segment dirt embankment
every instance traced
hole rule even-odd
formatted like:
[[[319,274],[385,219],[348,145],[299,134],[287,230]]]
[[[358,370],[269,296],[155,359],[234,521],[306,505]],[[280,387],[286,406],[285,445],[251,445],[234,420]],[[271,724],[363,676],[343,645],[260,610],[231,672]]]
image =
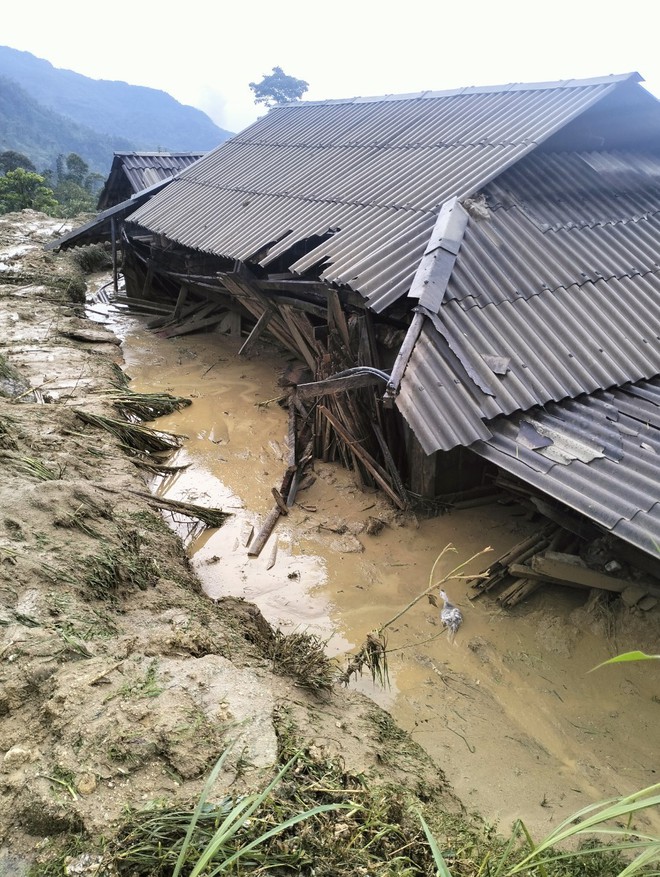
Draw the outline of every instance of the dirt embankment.
[[[62,230],[62,222],[29,212],[0,217],[0,785],[0,873],[23,875],[36,853],[46,857],[54,841],[74,834],[93,839],[108,834],[124,810],[156,801],[194,801],[213,763],[230,741],[236,741],[222,781],[233,792],[259,782],[276,760],[284,727],[320,759],[340,756],[347,771],[367,775],[370,783],[396,782],[414,791],[422,788],[455,811],[458,806],[436,768],[403,733],[392,733],[389,719],[361,695],[336,689],[316,694],[277,672],[272,659],[273,633],[254,606],[231,598],[214,603],[202,594],[179,539],[138,492],[146,490],[142,470],[109,433],[84,423],[75,410],[115,415],[109,395],[123,358],[115,337],[82,319],[79,302],[84,284],[81,267],[68,256],[45,255],[41,245]]]

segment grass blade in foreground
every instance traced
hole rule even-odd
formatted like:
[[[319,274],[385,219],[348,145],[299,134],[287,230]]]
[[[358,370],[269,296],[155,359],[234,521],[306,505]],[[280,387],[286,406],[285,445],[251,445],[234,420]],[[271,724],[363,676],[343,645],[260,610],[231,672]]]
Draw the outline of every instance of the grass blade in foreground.
[[[638,650],[634,650],[613,657],[599,664],[588,672],[592,672],[604,666],[617,663],[630,662],[649,660],[660,660],[660,655],[650,655]]]
[[[437,842],[423,816],[419,813],[419,818],[421,823],[433,855],[434,861],[437,869],[438,877],[452,877],[447,865],[438,846]]]
[[[208,796],[225,762],[231,751],[233,744],[230,744],[218,760],[207,780],[201,794],[187,829],[179,856],[174,869],[172,877],[178,877],[183,866],[193,833],[206,802]]]
[[[299,757],[299,753],[295,753],[261,793],[250,796],[237,804],[218,829],[205,848],[190,874],[190,877],[199,877],[206,872],[207,867],[213,864],[213,859],[233,836],[242,828],[253,813],[266,799]],[[243,848],[232,853],[215,867],[211,874],[219,874],[241,856],[266,840],[300,821],[321,812],[343,809],[355,809],[355,804],[331,804],[320,806],[296,815],[266,832]],[[211,789],[208,781],[195,812],[200,812],[205,802],[205,797]],[[172,877],[178,877],[179,872],[175,871]]]
[[[597,833],[606,834],[617,834],[607,823],[617,820],[623,820],[642,810],[660,806],[660,782],[625,797],[587,807],[565,821],[539,844],[536,849],[506,873],[510,875],[518,874],[538,864],[540,855],[551,848],[564,841],[580,835]],[[646,850],[626,868],[627,874],[634,874],[641,866],[640,859],[645,863],[656,860],[659,854],[660,844],[655,840],[645,843]],[[627,849],[629,842],[618,844],[614,844],[609,848],[613,851]],[[576,855],[590,855],[591,849],[577,850]],[[637,837],[636,832],[622,832],[626,838]],[[656,859],[652,856],[655,849]]]

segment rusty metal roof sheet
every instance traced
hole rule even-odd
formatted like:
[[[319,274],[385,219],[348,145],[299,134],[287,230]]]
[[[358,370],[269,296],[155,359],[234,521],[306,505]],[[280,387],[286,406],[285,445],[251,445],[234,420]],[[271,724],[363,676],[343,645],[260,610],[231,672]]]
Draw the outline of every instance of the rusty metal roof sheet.
[[[266,267],[297,243],[317,237],[306,254],[286,266],[299,274],[321,266],[321,278],[359,291],[376,312],[382,311],[407,292],[443,203],[453,196],[463,198],[479,189],[619,87],[639,89],[637,73],[589,80],[513,85],[318,103],[302,102],[278,107],[198,162],[129,219],[188,247],[220,256],[243,260],[256,259]]]
[[[609,392],[603,391],[496,420],[489,424],[491,438],[471,445],[474,451],[504,469],[586,516],[617,536],[656,556],[660,542],[660,499],[657,491],[660,480],[660,377],[650,381],[626,386]]]
[[[660,371],[660,156],[539,154],[529,157],[485,189],[479,219],[470,218],[441,306],[429,312],[404,374],[396,402],[428,453],[485,437],[485,422],[496,416],[654,376]],[[593,181],[591,167],[597,160],[602,167],[618,167],[620,184],[613,188],[611,177]],[[589,224],[571,219],[569,204],[575,204],[577,215],[599,217]],[[564,166],[567,196],[564,200],[560,182]],[[493,363],[506,364],[498,372]]]

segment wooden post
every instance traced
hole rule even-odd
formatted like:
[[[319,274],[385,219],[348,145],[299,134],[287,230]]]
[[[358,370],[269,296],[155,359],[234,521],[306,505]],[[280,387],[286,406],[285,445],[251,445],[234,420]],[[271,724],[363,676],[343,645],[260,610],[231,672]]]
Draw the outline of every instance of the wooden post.
[[[266,308],[258,319],[250,334],[238,352],[239,356],[248,355],[255,345],[257,341],[268,325],[273,315],[272,308]]]
[[[113,287],[116,294],[118,291],[118,277],[117,254],[116,218],[112,215],[111,220],[111,230],[112,252]]]
[[[248,550],[248,556],[254,557],[259,555],[266,543],[277,521],[281,514],[281,510],[277,504],[271,511],[266,518],[261,529],[253,541]]]
[[[180,288],[174,310],[172,314],[172,318],[175,322],[179,320],[184,306],[188,291],[186,286],[182,284]]]

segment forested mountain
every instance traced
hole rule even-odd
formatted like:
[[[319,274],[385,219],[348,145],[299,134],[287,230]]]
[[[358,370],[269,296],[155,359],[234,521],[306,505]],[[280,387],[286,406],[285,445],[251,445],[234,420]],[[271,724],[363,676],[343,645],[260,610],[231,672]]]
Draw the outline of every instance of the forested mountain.
[[[166,92],[116,81],[95,80],[71,71],[56,68],[49,62],[26,52],[0,46],[0,151],[12,149],[27,155],[37,167],[53,167],[58,154],[78,153],[94,170],[106,175],[109,170],[113,151],[209,151],[231,134],[220,128],[202,111],[179,103]]]
[[[106,175],[110,167],[114,151],[130,151],[136,148],[129,140],[116,137],[112,138],[75,123],[63,116],[48,109],[34,100],[13,80],[0,76],[0,151],[14,150],[27,156],[38,169],[54,168],[58,155],[74,152],[85,158],[90,167]]]

